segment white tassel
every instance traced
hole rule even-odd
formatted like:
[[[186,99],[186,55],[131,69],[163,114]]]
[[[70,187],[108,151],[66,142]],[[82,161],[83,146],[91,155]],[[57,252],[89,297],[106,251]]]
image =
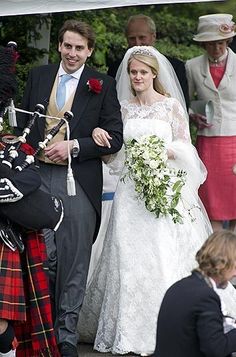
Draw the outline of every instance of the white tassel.
[[[16,114],[14,103],[12,99],[11,98],[10,105],[8,108],[8,117],[9,125],[12,127],[17,127]]]
[[[68,168],[67,177],[67,192],[69,196],[75,196],[76,194],[75,182],[72,169],[70,168]]]
[[[67,180],[67,194],[70,196],[74,196],[76,195],[76,191],[75,182],[72,169],[71,166],[71,162],[70,143],[70,130],[69,125],[67,120],[65,120],[66,125],[67,141],[68,160]]]

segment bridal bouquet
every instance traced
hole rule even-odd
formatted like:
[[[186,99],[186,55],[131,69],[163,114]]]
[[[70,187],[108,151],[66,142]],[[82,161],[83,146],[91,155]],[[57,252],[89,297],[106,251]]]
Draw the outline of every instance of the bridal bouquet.
[[[167,151],[163,140],[154,135],[152,136],[144,136],[137,139],[131,139],[126,144],[126,159],[125,164],[128,171],[122,178],[123,182],[127,176],[134,181],[137,194],[140,199],[144,200],[147,210],[154,213],[156,217],[170,215],[175,223],[182,223],[182,216],[176,208],[181,197],[181,190],[186,181],[186,171],[176,169],[169,166],[168,161]]]

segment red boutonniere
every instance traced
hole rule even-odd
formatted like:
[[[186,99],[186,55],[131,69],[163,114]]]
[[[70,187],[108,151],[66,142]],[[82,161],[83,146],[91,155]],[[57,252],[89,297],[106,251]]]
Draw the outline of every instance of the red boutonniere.
[[[98,94],[101,92],[102,88],[103,81],[101,80],[99,80],[95,78],[90,78],[92,79],[89,79],[87,83],[89,90],[90,91],[95,93]]]

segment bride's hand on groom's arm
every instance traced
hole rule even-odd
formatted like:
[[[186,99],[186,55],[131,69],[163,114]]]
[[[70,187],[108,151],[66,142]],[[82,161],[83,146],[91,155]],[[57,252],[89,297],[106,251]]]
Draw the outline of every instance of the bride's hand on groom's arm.
[[[94,141],[97,145],[110,148],[111,147],[109,139],[110,140],[112,140],[112,138],[107,131],[101,128],[98,127],[94,129],[92,133],[92,137]]]

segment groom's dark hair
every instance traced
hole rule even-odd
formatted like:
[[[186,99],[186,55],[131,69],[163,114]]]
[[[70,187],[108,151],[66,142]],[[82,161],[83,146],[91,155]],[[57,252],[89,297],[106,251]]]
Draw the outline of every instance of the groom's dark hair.
[[[65,22],[59,31],[58,38],[60,45],[63,41],[64,35],[66,31],[69,31],[77,33],[86,38],[88,42],[88,47],[89,49],[94,48],[95,44],[95,40],[96,36],[94,31],[90,25],[84,22],[71,19],[66,21]]]

